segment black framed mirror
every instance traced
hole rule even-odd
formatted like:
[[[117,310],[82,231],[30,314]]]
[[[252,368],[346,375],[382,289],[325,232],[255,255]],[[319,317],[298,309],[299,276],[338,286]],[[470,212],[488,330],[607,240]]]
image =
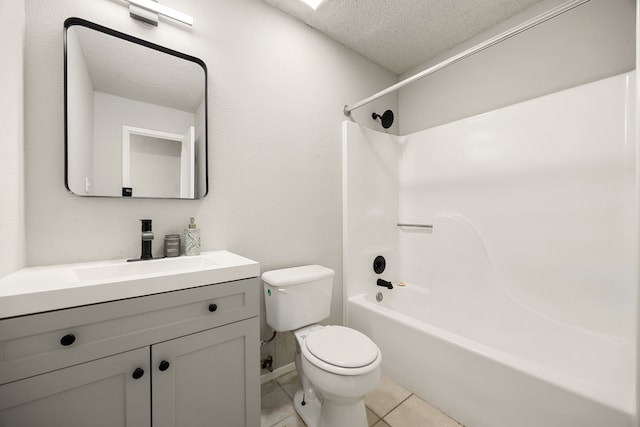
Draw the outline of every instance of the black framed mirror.
[[[202,60],[97,24],[78,18],[68,18],[64,24],[65,147],[65,186],[71,193],[81,196],[200,199],[208,193],[207,88],[207,68]]]

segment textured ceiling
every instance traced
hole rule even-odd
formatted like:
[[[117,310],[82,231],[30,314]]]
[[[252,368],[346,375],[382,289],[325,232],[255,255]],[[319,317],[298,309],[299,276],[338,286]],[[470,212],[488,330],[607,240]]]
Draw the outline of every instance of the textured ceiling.
[[[396,73],[401,74],[452,48],[470,38],[539,2],[541,0],[325,0],[315,12],[299,0],[263,0],[277,8],[298,19],[387,69]]]
[[[204,98],[205,77],[203,69],[197,64],[81,26],[73,26],[68,30],[77,32],[84,59],[95,91],[106,93],[139,101],[168,107],[194,113]]]

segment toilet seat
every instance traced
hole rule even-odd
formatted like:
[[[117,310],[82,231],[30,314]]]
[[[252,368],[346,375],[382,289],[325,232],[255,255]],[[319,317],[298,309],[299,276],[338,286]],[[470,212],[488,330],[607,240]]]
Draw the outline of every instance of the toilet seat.
[[[341,375],[361,375],[375,369],[381,363],[381,354],[376,344],[365,335],[356,330],[341,326],[327,326],[315,330],[307,335],[301,347],[302,354],[308,361],[322,370]]]

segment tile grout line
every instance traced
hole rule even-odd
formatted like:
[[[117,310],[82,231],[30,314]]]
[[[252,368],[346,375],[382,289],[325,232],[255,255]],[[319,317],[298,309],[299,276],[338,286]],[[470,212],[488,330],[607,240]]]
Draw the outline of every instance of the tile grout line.
[[[288,393],[287,392],[277,379],[277,378],[273,380],[278,386],[285,394],[288,398],[292,400]]]
[[[383,422],[390,427],[393,427],[385,418],[398,408],[413,396],[416,394],[410,392],[408,396],[403,399],[389,410],[382,416],[380,416],[370,407],[365,405],[366,408],[374,414],[377,418],[373,425],[375,425],[382,421]],[[284,386],[276,379],[272,380],[291,402],[293,405],[293,397],[289,396]],[[273,427],[284,420],[292,415],[296,415],[297,413],[294,406],[293,412],[285,415],[282,419],[276,421],[269,426],[263,426],[266,427]],[[466,427],[457,420],[452,418],[447,414],[443,412],[438,408],[434,406],[435,409],[439,411],[443,414],[448,417],[453,421],[460,427]]]
[[[293,410],[293,412],[283,419],[283,420],[289,417],[289,416],[297,414],[297,411],[295,410],[294,401],[293,397],[289,395],[289,394],[282,384],[276,379],[276,382],[281,389],[287,397],[291,402]]]
[[[392,427],[385,419],[386,415],[387,416],[414,395],[414,393],[410,393],[407,397],[402,400],[382,416],[378,416],[371,408],[367,407],[371,412],[378,417],[374,424],[374,425],[382,421]],[[276,384],[285,394],[289,398],[293,405],[293,399],[287,392],[277,379],[271,380],[276,383]],[[296,414],[295,408],[294,406],[294,410],[292,414],[288,414],[282,419],[277,421],[268,427],[273,427],[291,415]],[[459,423],[455,420],[461,427],[465,427]]]
[[[284,388],[277,380],[278,379],[273,379],[275,380],[272,380],[281,390],[291,402],[293,406],[293,398],[291,398]],[[290,416],[294,414],[296,414],[295,407],[293,413],[289,413],[284,416],[283,418],[276,421],[268,427],[272,427],[283,421]]]
[[[376,418],[375,422],[371,425],[368,426],[371,427],[378,423],[382,420],[382,417],[378,416],[370,407],[365,405],[365,410],[367,410],[369,411],[376,416],[377,420]]]
[[[383,419],[400,406],[411,397],[415,394],[412,393],[411,394],[401,401],[384,415],[385,416],[380,417],[380,420],[384,421],[385,423],[389,424],[390,427],[393,427],[388,423],[387,423],[385,419]]]

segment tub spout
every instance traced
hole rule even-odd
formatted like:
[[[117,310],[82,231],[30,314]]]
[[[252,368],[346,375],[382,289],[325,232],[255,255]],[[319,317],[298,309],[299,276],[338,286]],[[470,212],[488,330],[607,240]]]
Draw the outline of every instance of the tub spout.
[[[389,289],[393,289],[393,286],[391,282],[383,280],[384,279],[378,279],[377,282],[377,286],[385,287]]]

